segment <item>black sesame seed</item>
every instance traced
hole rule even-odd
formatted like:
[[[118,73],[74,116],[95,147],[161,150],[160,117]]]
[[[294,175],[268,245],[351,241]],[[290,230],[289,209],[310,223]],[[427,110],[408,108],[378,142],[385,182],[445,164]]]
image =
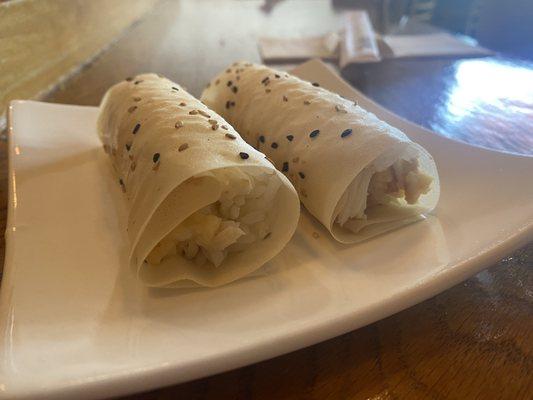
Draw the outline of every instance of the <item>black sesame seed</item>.
[[[294,138],[294,136],[290,134],[291,135],[287,135],[286,137],[288,141],[292,141]]]
[[[179,91],[179,88],[175,87],[172,87],[172,90]]]
[[[289,168],[289,164],[288,162],[284,162],[282,168],[282,172],[288,172]]]
[[[352,129],[348,129],[344,130],[341,134],[341,138],[344,138],[352,134]]]
[[[240,158],[244,160],[249,158],[249,154],[244,152],[240,152],[239,154]]]
[[[126,146],[127,151],[130,151],[131,147],[131,143],[126,143],[125,148]]]
[[[134,134],[138,133],[139,130],[141,126],[139,123],[137,123],[134,128],[132,132],[132,134]]]
[[[318,129],[313,131],[309,134],[310,138],[314,138],[318,136],[320,132]]]
[[[230,133],[226,133],[225,136],[226,137],[232,140],[235,140],[236,138],[236,136]]]
[[[261,82],[262,84],[266,84],[267,81],[268,83],[269,77],[268,76],[264,78]]]
[[[129,82],[132,81],[133,81],[133,77],[127,77],[125,80]]]
[[[236,87],[235,85],[232,89],[233,93],[237,93],[238,89],[237,85]]]
[[[316,87],[319,87],[320,86],[319,83],[315,82],[313,82],[312,85]]]
[[[230,79],[227,83],[227,86],[230,87],[232,86],[232,82]]]
[[[230,101],[228,100],[226,103],[225,107],[227,108],[225,109],[229,109],[231,105]]]
[[[275,78],[279,79],[280,77],[280,75],[276,74],[275,73]]]
[[[271,236],[271,232],[269,232],[264,236],[263,240],[267,239]]]
[[[153,156],[153,162],[156,163],[159,161],[160,157],[160,153],[155,153]]]
[[[142,80],[137,80],[139,81],[135,81],[134,84],[136,85],[144,81]]]
[[[265,138],[262,134],[260,137],[259,135],[259,140],[261,143],[265,143]]]
[[[271,145],[272,148],[274,149],[278,148],[278,144],[275,142],[274,141]]]
[[[303,179],[305,178],[305,174],[302,172],[298,172],[298,174],[302,180]]]
[[[122,179],[120,177],[119,182],[119,183],[122,187],[124,184],[124,183]]]

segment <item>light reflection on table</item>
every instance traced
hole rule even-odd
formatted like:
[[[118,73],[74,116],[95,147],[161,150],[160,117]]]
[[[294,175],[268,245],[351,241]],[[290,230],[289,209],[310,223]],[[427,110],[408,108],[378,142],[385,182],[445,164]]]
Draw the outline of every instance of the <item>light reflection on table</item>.
[[[491,58],[458,61],[453,65],[455,81],[449,88],[442,104],[437,107],[434,121],[430,121],[430,128],[443,135],[488,148],[533,154],[533,70],[511,63]]]
[[[343,72],[343,76],[372,99],[399,115],[442,135],[479,146],[516,153],[533,155],[533,63],[499,56],[494,57],[463,59],[396,59],[370,65],[351,66]]]

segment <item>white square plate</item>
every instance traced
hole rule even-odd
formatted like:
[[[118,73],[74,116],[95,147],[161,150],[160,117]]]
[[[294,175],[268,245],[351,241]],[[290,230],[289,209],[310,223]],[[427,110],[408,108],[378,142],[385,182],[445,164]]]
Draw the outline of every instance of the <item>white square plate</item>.
[[[198,378],[273,357],[339,335],[392,314],[447,289],[533,239],[533,159],[476,148],[438,136],[389,113],[349,86],[320,62],[314,60],[299,67],[294,73],[358,102],[426,147],[436,159],[441,178],[442,196],[434,217],[358,245],[344,246],[337,243],[304,211],[297,233],[281,254],[269,263],[263,275],[216,289],[200,290],[160,290],[143,288],[119,261],[126,245],[123,205],[107,159],[95,133],[96,108],[16,101],[10,106],[9,157],[10,190],[5,269],[0,295],[0,397],[23,399],[52,398],[92,398],[119,395]]]

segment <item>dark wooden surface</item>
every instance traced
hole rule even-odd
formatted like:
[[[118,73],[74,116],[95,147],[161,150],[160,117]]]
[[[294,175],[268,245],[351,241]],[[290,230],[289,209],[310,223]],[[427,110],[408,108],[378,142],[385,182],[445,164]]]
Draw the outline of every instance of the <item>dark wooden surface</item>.
[[[531,399],[533,387],[533,243],[465,282],[427,301],[369,326],[311,347],[244,368],[188,383],[128,397],[134,399],[407,399]],[[197,96],[211,76],[231,62],[240,59],[260,61],[255,41],[259,35],[292,36],[317,34],[340,27],[340,14],[334,11],[326,0],[283,2],[268,15],[259,11],[260,1],[244,1],[162,2],[153,12],[123,35],[116,43],[48,97],[53,102],[96,105],[104,92],[111,84],[127,76],[146,71],[162,73],[179,82]],[[533,153],[531,119],[533,94],[527,94],[528,81],[518,81],[530,75],[529,69],[520,70],[514,91],[507,91],[500,85],[496,97],[481,86],[465,94],[467,101],[445,100],[457,85],[457,65],[452,59],[429,62],[410,60],[403,64],[377,65],[349,70],[344,75],[371,97],[405,117],[449,135],[465,140],[522,153]],[[5,225],[6,211],[6,147],[4,142],[0,143],[1,198],[0,219]],[[467,108],[488,99],[499,108]],[[511,70],[491,70],[488,75],[500,71],[506,80]],[[469,116],[464,122],[457,119],[457,113]],[[508,113],[513,110],[520,112],[513,120]],[[513,103],[499,104],[511,95]],[[487,120],[491,112],[505,113],[497,116]]]

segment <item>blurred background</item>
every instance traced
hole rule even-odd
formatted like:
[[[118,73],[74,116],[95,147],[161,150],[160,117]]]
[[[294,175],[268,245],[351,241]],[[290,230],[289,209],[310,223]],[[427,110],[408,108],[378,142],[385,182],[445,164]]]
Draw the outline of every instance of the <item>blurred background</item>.
[[[109,86],[127,76],[149,71],[163,74],[187,87],[197,97],[206,82],[220,70],[235,60],[249,60],[287,70],[311,58],[321,58],[359,90],[378,103],[405,118],[443,135],[483,147],[523,154],[533,154],[533,1],[526,0],[92,0],[0,0],[0,108],[3,114],[10,100],[31,98],[63,103],[98,105],[102,95]]]

